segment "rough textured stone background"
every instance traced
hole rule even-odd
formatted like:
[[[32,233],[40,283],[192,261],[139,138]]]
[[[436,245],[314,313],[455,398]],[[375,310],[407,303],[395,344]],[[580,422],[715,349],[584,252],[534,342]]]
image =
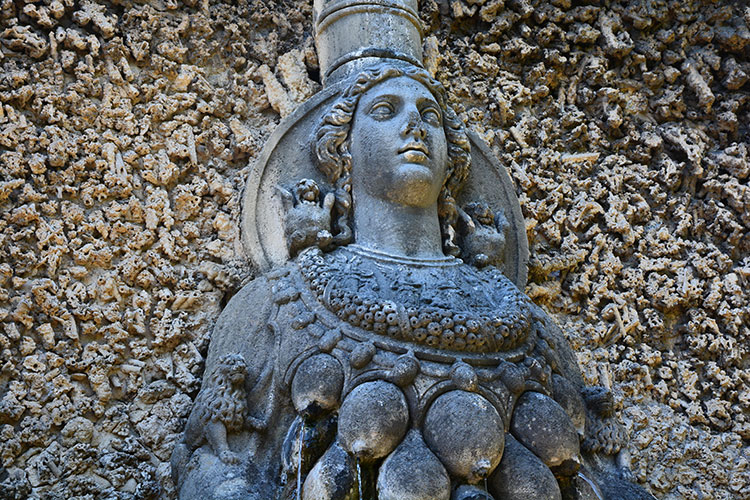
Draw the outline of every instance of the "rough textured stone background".
[[[301,1],[127,0],[0,0],[0,499],[173,498],[167,460],[199,386],[211,325],[225,302],[254,272],[243,260],[237,229],[244,175],[278,120],[319,88],[316,57],[310,34],[311,5]],[[428,30],[426,63],[447,86],[466,123],[487,138],[518,184],[533,254],[527,292],[559,320],[577,351],[588,382],[612,384],[624,402],[634,474],[660,499],[750,499],[748,443],[750,439],[750,201],[748,152],[750,113],[750,8],[744,1],[648,0],[595,1],[547,0],[421,0],[421,13]]]

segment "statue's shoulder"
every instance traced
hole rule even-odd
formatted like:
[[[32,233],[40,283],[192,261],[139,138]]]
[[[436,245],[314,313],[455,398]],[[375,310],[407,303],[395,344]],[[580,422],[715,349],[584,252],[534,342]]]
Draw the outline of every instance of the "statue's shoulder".
[[[220,314],[214,329],[215,334],[226,329],[233,329],[237,327],[239,322],[247,328],[249,320],[251,324],[260,319],[257,313],[264,309],[264,305],[269,302],[271,294],[270,286],[268,277],[264,274],[257,277],[242,287],[238,292],[234,294]]]
[[[251,325],[260,320],[278,294],[280,288],[284,288],[289,276],[297,266],[293,262],[289,262],[281,266],[277,267],[258,276],[243,286],[229,301],[220,315],[215,327],[215,331],[225,328],[232,328],[236,326],[235,322],[239,321],[247,328],[249,320]]]
[[[270,316],[273,310],[275,295],[283,278],[289,274],[293,267],[293,263],[288,263],[258,276],[241,288],[229,301],[219,316],[213,330],[206,365],[208,370],[216,365],[220,357],[227,353],[240,352],[248,363],[252,364],[251,360],[257,351],[267,349],[273,341],[267,327]]]

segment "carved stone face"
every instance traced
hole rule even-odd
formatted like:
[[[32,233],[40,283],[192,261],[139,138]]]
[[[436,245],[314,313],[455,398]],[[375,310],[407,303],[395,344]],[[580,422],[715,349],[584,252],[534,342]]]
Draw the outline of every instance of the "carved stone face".
[[[231,369],[229,375],[230,382],[233,384],[238,384],[244,382],[246,374],[246,370],[245,366],[239,364],[235,364]]]
[[[436,202],[446,175],[448,157],[442,110],[431,92],[421,83],[407,77],[398,77],[378,84],[362,95],[357,108],[350,134],[350,151],[352,158],[352,181],[354,193],[362,192],[372,197],[390,201],[406,206],[427,208]]]

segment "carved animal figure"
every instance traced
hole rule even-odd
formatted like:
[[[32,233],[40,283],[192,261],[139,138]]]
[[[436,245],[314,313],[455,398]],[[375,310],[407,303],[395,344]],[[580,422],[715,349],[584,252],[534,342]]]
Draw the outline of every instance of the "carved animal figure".
[[[464,258],[470,263],[480,268],[490,265],[499,267],[503,264],[506,240],[505,233],[509,224],[501,211],[495,215],[485,203],[469,203],[459,214],[459,228]]]
[[[227,441],[227,434],[241,430],[244,425],[247,411],[246,398],[244,387],[245,380],[247,373],[247,364],[240,354],[230,353],[221,357],[217,368],[210,377],[210,390],[201,391],[186,425],[184,441],[191,451],[196,449],[206,443],[210,445],[215,454],[224,462],[229,464],[239,462],[239,457],[229,449]]]
[[[335,200],[334,193],[328,193],[321,202],[320,197],[320,190],[316,182],[310,179],[302,179],[295,186],[292,192],[279,188],[283,204],[286,210],[286,234],[291,257],[295,255],[302,249],[311,246],[317,246],[322,249],[327,249],[332,240],[331,227],[331,213]]]

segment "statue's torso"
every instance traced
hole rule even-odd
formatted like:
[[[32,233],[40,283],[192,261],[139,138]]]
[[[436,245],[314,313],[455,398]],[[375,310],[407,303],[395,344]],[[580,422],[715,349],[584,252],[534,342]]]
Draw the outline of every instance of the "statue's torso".
[[[228,443],[243,458],[239,465],[215,464],[255,483],[287,484],[282,495],[291,495],[295,476],[320,476],[320,464],[329,464],[331,449],[339,452],[337,467],[346,469],[352,445],[345,436],[376,432],[379,410],[345,425],[347,400],[362,399],[360,406],[392,396],[403,400],[403,408],[391,410],[391,417],[401,420],[408,438],[398,435],[393,443],[426,451],[425,440],[459,481],[475,483],[483,467],[496,468],[520,396],[528,391],[550,400],[561,379],[559,355],[546,339],[534,306],[495,268],[479,270],[452,258],[427,261],[410,261],[368,252],[353,246],[326,253],[313,248],[302,253],[297,259],[264,275],[238,294],[223,313],[212,340],[203,391],[211,392],[210,373],[215,371],[222,355],[239,352],[247,362],[248,417],[255,426],[229,436]],[[376,442],[360,452],[363,463],[379,464],[393,449],[379,450]],[[577,436],[568,418],[564,416],[571,456],[577,454]],[[198,464],[200,449],[189,468],[201,468]],[[305,443],[302,463],[299,459],[300,441]],[[242,471],[243,462],[252,465],[250,474]],[[376,441],[388,442],[382,435]],[[369,391],[365,397],[356,392]]]
[[[278,309],[273,320],[281,336],[279,367],[284,373],[287,385],[296,372],[296,364],[313,353],[326,352],[340,361],[346,374],[345,393],[364,379],[397,377],[390,372],[401,370],[399,363],[413,364],[405,358],[413,359],[419,367],[414,379],[422,397],[436,384],[468,376],[472,387],[486,385],[500,398],[512,398],[511,393],[533,389],[548,392],[552,370],[556,365],[555,353],[538,334],[529,300],[495,268],[478,270],[454,258],[431,261],[406,262],[375,254],[365,254],[354,246],[326,254],[313,249],[304,253],[294,262],[272,273],[270,277]],[[505,383],[500,383],[499,371],[504,373]]]

